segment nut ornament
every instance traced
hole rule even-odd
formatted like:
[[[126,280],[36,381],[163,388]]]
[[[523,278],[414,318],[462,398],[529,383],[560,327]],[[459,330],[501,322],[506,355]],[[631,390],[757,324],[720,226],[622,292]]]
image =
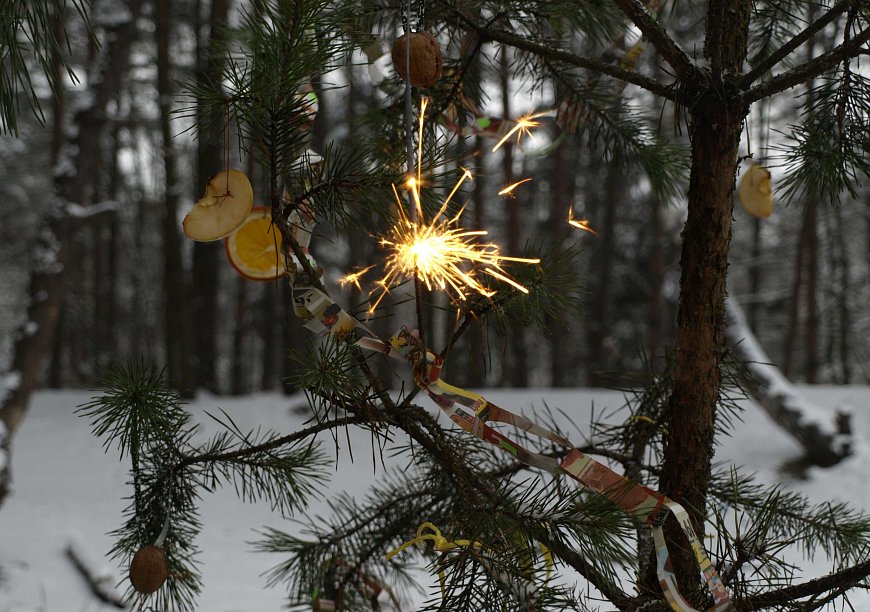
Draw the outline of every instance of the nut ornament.
[[[149,594],[159,589],[168,577],[168,562],[164,550],[154,545],[146,545],[138,550],[131,561],[129,575],[132,584],[135,590],[144,594]]]
[[[406,35],[400,36],[395,42],[392,48],[391,55],[394,66],[399,76],[405,80],[409,80],[412,85],[419,88],[427,88],[433,85],[440,76],[443,63],[443,56],[438,42],[434,36],[427,32],[410,32],[410,71],[406,60],[408,55]]]

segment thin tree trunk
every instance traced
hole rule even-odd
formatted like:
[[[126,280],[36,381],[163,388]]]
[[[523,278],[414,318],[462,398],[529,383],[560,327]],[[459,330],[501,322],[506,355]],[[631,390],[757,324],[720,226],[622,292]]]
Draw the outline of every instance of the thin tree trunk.
[[[216,362],[218,349],[217,338],[218,305],[217,300],[220,277],[218,264],[222,246],[219,242],[194,242],[193,259],[193,296],[192,303],[195,332],[196,385],[213,391],[217,390]],[[222,57],[217,44],[218,31],[228,20],[229,0],[213,0],[210,11],[208,41],[200,38],[197,46],[200,59],[198,81],[219,81]],[[199,133],[197,163],[197,189],[203,189],[210,177],[225,168],[222,153],[223,134],[207,134],[204,127],[210,123],[202,109],[198,124],[202,127]]]
[[[831,208],[834,216],[836,234],[832,236],[837,254],[839,273],[836,285],[836,299],[839,318],[839,357],[841,365],[842,376],[841,383],[847,385],[851,383],[852,373],[850,358],[850,341],[852,329],[852,318],[848,298],[851,288],[851,277],[848,253],[847,253],[841,207],[835,206]]]
[[[11,368],[4,380],[13,381],[0,403],[0,419],[6,430],[6,446],[11,440],[26,414],[31,396],[37,386],[42,366],[54,343],[61,308],[70,272],[74,269],[70,247],[76,229],[100,210],[84,208],[90,215],[70,215],[68,204],[86,207],[92,204],[95,191],[94,168],[98,168],[106,118],[105,107],[118,91],[126,69],[129,50],[136,33],[135,22],[140,12],[142,0],[129,0],[128,5],[130,20],[113,22],[107,29],[104,45],[93,64],[93,70],[100,70],[87,81],[94,84],[86,104],[75,113],[74,123],[78,128],[65,145],[61,155],[67,154],[70,171],[54,177],[59,202],[44,221],[44,229],[37,238],[29,287],[29,303],[26,320],[19,330],[14,346]],[[7,490],[9,473],[7,468],[0,476],[0,504]]]
[[[514,387],[528,387],[528,363],[527,346],[524,328],[514,328],[508,337],[508,352],[503,358],[501,384]],[[508,214],[506,248],[510,256],[519,256],[521,248],[520,239],[521,227],[520,202],[518,198],[507,197],[504,201]],[[510,65],[507,46],[502,46],[500,52],[500,83],[502,98],[502,117],[511,117],[510,96]],[[502,148],[502,175],[506,184],[512,184],[515,179],[513,170],[514,158],[514,144],[506,143]]]
[[[247,309],[246,305],[247,295],[247,280],[239,275],[236,281],[235,310],[234,317],[235,326],[233,332],[231,363],[231,395],[242,395],[248,392],[247,377],[248,379],[247,365],[249,361],[246,354],[245,330],[249,328],[247,317]]]
[[[794,276],[788,313],[788,323],[786,333],[786,344],[782,362],[784,375],[790,379],[794,379],[800,315],[800,296],[801,288],[804,284],[804,263],[808,229],[806,215],[801,223],[801,229],[796,247],[794,270]]]
[[[171,76],[170,43],[172,32],[172,0],[156,0],[157,78],[157,89],[160,113],[160,124],[164,178],[164,200],[162,230],[164,333],[168,378],[177,389],[188,391],[191,384],[186,346],[187,330],[190,326],[187,300],[185,293],[185,274],[182,258],[181,237],[178,228],[178,200],[180,186],[176,164],[176,152],[172,141],[171,116],[172,81]]]
[[[552,153],[553,162],[551,178],[552,194],[549,207],[548,232],[549,238],[556,243],[566,236],[568,210],[566,210],[572,200],[573,194],[573,174],[568,172],[566,168],[571,167],[573,159],[570,141],[566,140]],[[550,383],[552,387],[563,387],[567,385],[568,364],[570,356],[566,354],[568,334],[568,322],[564,320],[570,313],[565,313],[564,317],[547,316],[547,323],[550,359]],[[572,178],[569,182],[569,173]]]
[[[819,318],[817,297],[819,261],[819,252],[817,200],[814,196],[809,203],[806,212],[807,233],[806,264],[807,270],[805,299],[806,309],[806,318],[804,324],[804,335],[806,346],[806,354],[804,375],[807,382],[813,384],[817,382],[819,359]]]
[[[600,223],[597,229],[598,235],[594,270],[595,287],[588,324],[588,334],[589,356],[587,362],[589,383],[593,386],[601,385],[602,381],[600,372],[608,361],[605,351],[604,342],[609,332],[609,314],[610,310],[612,274],[615,254],[616,228],[616,208],[620,199],[623,179],[622,169],[618,163],[614,162],[602,169],[606,174],[604,192],[601,196],[601,203],[598,208]]]
[[[760,294],[762,281],[762,266],[760,265],[761,249],[761,220],[753,216],[751,220],[752,228],[752,234],[751,257],[749,268],[749,293],[753,298],[748,305],[747,310],[747,317],[750,328],[754,331],[758,329],[758,324],[759,302],[757,298]]]
[[[652,236],[652,241],[649,256],[649,268],[648,272],[650,288],[647,315],[647,350],[651,369],[655,373],[660,372],[659,360],[663,352],[664,322],[664,311],[665,307],[663,291],[665,274],[664,235],[662,213],[662,205],[658,198],[653,196],[650,201],[650,221]]]

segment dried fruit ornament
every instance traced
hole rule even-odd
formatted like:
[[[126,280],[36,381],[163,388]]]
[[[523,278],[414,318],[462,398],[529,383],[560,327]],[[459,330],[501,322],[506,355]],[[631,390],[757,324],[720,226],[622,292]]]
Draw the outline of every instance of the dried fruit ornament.
[[[767,218],[772,214],[773,206],[773,198],[771,186],[771,174],[763,165],[752,164],[741,178],[737,189],[740,202],[742,206],[748,213],[757,218]]]
[[[222,239],[243,223],[253,207],[253,193],[251,183],[245,174],[237,170],[229,169],[216,174],[209,179],[203,197],[199,199],[183,221],[183,230],[186,236],[192,240],[205,242]]]
[[[272,223],[270,207],[258,206],[253,208],[243,223],[225,238],[225,248],[228,259],[236,271],[246,278],[259,281],[271,281],[285,274],[287,266],[282,245],[282,237]]]
[[[408,34],[404,34],[397,39],[393,45],[391,53],[392,60],[397,73],[401,78],[410,82],[413,86],[423,89],[430,87],[440,78],[443,62],[443,55],[439,44],[436,38],[428,32],[412,32]]]

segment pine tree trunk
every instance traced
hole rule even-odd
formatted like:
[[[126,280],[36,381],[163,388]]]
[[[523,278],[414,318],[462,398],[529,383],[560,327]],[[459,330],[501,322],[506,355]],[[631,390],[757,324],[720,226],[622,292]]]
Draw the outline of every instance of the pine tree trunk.
[[[751,4],[748,0],[728,0],[710,4],[706,27],[705,54],[711,62],[711,74],[707,83],[689,82],[686,87],[698,89],[697,103],[692,107],[689,128],[692,162],[688,198],[688,215],[682,234],[681,274],[674,357],[674,386],[668,402],[667,430],[665,435],[660,490],[687,509],[697,534],[702,534],[713,451],[714,420],[721,379],[720,365],[724,346],[724,304],[738,149],[744,120],[750,110],[736,94],[736,82],[746,55],[748,26]],[[669,521],[665,531],[678,580],[684,593],[690,593],[699,588],[699,569],[679,527]]]
[[[195,242],[193,254],[193,296],[192,301],[195,341],[196,375],[196,386],[217,391],[216,361],[218,348],[217,337],[219,270],[218,264],[222,249],[221,242]],[[207,42],[199,38],[198,53],[201,59],[198,80],[215,82],[219,81],[222,56],[217,44],[218,31],[228,22],[229,0],[214,0],[211,4]],[[199,132],[197,164],[197,189],[203,189],[210,177],[224,169],[224,161],[222,156],[223,134],[208,133],[203,130]],[[207,125],[209,121],[204,115],[199,118],[199,126]]]
[[[665,308],[663,291],[665,274],[664,235],[662,213],[662,205],[658,198],[653,196],[650,202],[650,220],[652,239],[649,257],[648,279],[650,288],[649,293],[647,313],[647,351],[651,369],[654,373],[658,373],[661,369],[657,363],[663,352],[664,322],[664,314]]]
[[[817,383],[819,360],[819,317],[817,297],[819,266],[819,251],[817,198],[813,197],[809,203],[805,212],[807,225],[806,272],[806,289],[805,296],[806,318],[804,324],[804,335],[806,346],[806,353],[804,374],[806,382],[812,384]]]
[[[521,387],[528,387],[528,366],[527,345],[523,328],[517,327],[511,330],[508,340],[508,352],[503,357],[501,381],[502,386]],[[508,197],[504,201],[508,216],[506,245],[509,256],[519,256],[521,249],[520,239],[521,225],[520,199]],[[502,46],[500,50],[500,83],[502,98],[502,117],[511,117],[510,98],[510,65],[507,46]],[[509,142],[502,145],[502,178],[506,184],[512,184],[515,180],[513,169],[514,159],[514,144]]]
[[[170,49],[172,18],[172,0],[156,0],[157,81],[164,176],[164,200],[162,228],[164,331],[167,371],[170,382],[179,390],[187,390],[190,386],[186,341],[189,325],[188,300],[186,299],[181,239],[178,227],[178,206],[179,184],[170,118],[171,108],[170,102],[172,95]]]
[[[549,205],[550,209],[547,225],[547,239],[555,243],[563,239],[566,234],[568,212],[566,208],[573,199],[573,174],[566,169],[572,166],[573,159],[570,141],[566,140],[552,154],[553,162],[550,180],[552,187],[552,194]],[[568,330],[566,326],[572,324],[565,320],[572,313],[565,313],[564,317],[547,315],[547,323],[550,359],[550,386],[555,387],[567,387],[567,367],[570,357],[566,352],[568,345]]]
[[[597,246],[593,268],[595,284],[588,322],[588,343],[589,347],[588,368],[588,380],[590,385],[599,387],[603,382],[602,373],[608,362],[604,344],[610,329],[609,320],[612,276],[615,253],[616,229],[616,208],[619,200],[623,178],[622,174],[623,170],[618,163],[614,162],[600,169],[605,175],[604,192],[600,194],[599,219]]]

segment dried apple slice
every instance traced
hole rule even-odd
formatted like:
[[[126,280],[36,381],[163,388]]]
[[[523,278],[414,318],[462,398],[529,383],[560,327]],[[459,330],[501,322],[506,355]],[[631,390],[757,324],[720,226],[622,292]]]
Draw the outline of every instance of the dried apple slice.
[[[757,218],[766,218],[771,215],[773,208],[773,197],[771,185],[771,176],[769,171],[761,165],[753,164],[747,170],[741,178],[737,190],[740,203],[747,212]]]
[[[193,240],[202,242],[215,241],[226,237],[244,221],[253,208],[253,192],[250,182],[244,173],[236,170],[227,170],[216,174],[209,179],[204,195],[187,215],[183,222],[183,230],[186,236]]]

